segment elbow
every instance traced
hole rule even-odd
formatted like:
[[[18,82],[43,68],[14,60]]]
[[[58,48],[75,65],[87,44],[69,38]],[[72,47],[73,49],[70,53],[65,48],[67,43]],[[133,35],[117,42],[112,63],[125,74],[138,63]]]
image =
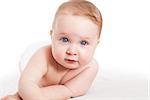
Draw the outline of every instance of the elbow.
[[[19,84],[18,91],[19,94],[24,100],[27,96],[28,98],[30,93],[31,94],[30,92],[32,92],[28,90],[31,90],[29,86],[23,84]]]
[[[20,83],[18,88],[18,92],[19,94],[23,99],[24,100],[37,100],[35,98],[38,96],[36,95],[40,96],[41,95],[39,91],[39,89],[36,85],[29,82],[24,82],[26,83]]]
[[[24,100],[38,100],[36,99],[43,100],[47,100],[42,94],[39,90],[39,89],[32,87],[27,86],[23,87],[19,87],[18,94],[19,92],[20,97]]]

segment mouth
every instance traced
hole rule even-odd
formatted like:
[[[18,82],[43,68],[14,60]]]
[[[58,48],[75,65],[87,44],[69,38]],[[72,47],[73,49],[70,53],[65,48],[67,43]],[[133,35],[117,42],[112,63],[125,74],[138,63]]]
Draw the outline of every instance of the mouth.
[[[65,59],[66,62],[71,63],[76,63],[77,61],[78,60],[70,59]]]

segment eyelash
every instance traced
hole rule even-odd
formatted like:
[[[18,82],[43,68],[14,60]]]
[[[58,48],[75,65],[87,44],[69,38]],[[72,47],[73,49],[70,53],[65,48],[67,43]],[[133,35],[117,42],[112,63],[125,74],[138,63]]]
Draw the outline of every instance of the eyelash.
[[[89,42],[85,41],[86,40],[82,40],[80,43],[80,44],[86,46],[84,45],[89,45]],[[85,44],[82,44],[83,43]]]
[[[70,41],[69,40],[67,37],[63,37],[59,39],[61,40],[61,41],[65,43]]]
[[[70,42],[68,41],[70,40],[66,37],[61,37],[60,40],[64,43]],[[79,43],[84,46],[89,45],[89,42],[85,40],[83,40]],[[84,43],[84,44],[83,45],[83,43]]]

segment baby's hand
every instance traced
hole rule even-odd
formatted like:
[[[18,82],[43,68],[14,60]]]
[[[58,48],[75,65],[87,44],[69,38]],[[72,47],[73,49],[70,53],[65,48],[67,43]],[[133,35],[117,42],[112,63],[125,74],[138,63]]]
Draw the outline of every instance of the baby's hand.
[[[13,95],[9,95],[4,97],[3,96],[2,100],[18,100],[17,97],[16,97]]]
[[[1,100],[22,100],[19,96],[17,92],[15,95],[9,95],[2,98]]]

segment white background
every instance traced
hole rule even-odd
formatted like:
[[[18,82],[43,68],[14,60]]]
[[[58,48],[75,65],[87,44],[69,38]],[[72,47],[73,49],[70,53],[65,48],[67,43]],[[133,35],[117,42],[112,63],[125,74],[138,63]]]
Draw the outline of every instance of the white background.
[[[135,74],[150,78],[150,10],[149,12],[150,6],[150,0],[90,0],[97,5],[101,12],[103,16],[103,28],[101,37],[101,41],[96,50],[96,57],[99,63],[102,70],[106,69],[111,71],[116,70],[121,73]],[[48,33],[49,29],[50,29],[51,25],[56,9],[61,2],[66,1],[64,0],[21,0],[0,0],[0,87],[4,86],[5,82],[10,79],[14,75],[19,75],[18,65],[20,57],[28,45],[38,42],[43,41],[50,41],[50,37]],[[14,84],[16,83],[10,80],[10,85]],[[1,89],[0,92],[4,92]]]

